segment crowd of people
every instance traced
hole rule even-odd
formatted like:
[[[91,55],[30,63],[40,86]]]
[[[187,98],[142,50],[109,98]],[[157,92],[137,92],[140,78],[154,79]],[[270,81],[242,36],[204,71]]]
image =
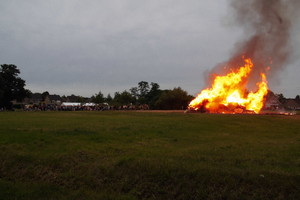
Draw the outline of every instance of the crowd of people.
[[[88,106],[82,105],[72,105],[64,106],[66,105],[44,104],[39,104],[41,105],[35,104],[31,104],[29,105],[25,105],[24,107],[24,111],[97,111],[116,110],[149,110],[149,106],[147,104],[141,105],[127,105],[115,106],[113,105],[111,106],[107,104],[97,105]]]

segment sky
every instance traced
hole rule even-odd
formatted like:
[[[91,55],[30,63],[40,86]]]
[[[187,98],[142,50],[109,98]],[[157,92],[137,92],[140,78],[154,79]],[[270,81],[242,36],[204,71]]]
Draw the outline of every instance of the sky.
[[[208,72],[218,64],[228,59],[234,50],[235,44],[245,37],[242,27],[237,26],[234,22],[229,0],[208,1],[204,0],[153,0],[149,1],[131,0],[90,0],[86,1],[76,0],[50,0],[46,1],[34,0],[0,0],[0,64],[15,64],[21,71],[20,77],[26,81],[26,88],[34,92],[42,92],[47,91],[51,94],[91,96],[100,91],[105,95],[135,87],[140,81],[155,82],[159,84],[162,89],[172,89],[179,86],[190,94],[195,95],[208,86],[205,81]],[[293,98],[300,93],[300,24],[300,20],[296,20],[291,33],[291,45],[293,49],[290,59],[274,79],[268,81],[270,89],[276,93],[282,93],[287,97]]]

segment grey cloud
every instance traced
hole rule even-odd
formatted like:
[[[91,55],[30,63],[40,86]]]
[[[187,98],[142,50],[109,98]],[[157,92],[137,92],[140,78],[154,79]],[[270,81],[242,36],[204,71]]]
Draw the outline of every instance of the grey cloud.
[[[21,70],[22,76],[26,81],[29,88],[34,91],[47,90],[52,93],[91,95],[101,90],[105,93],[111,93],[134,86],[141,80],[158,82],[162,88],[169,88],[180,86],[193,94],[198,92],[205,87],[204,83],[203,72],[213,67],[217,63],[228,58],[235,42],[242,37],[242,32],[236,28],[228,27],[224,21],[231,16],[228,10],[229,6],[227,0],[217,1],[192,0],[188,1],[176,0],[160,0],[146,1],[134,0],[84,1],[76,0],[32,1],[8,1],[0,0],[0,63],[15,63]],[[290,91],[293,96],[296,91]]]

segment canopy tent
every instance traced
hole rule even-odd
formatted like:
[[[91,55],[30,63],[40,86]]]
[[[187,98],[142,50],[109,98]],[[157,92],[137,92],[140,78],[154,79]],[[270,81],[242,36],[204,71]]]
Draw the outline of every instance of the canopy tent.
[[[69,106],[70,107],[81,106],[81,103],[75,102],[64,102],[60,105],[63,106]]]
[[[97,105],[94,103],[86,103],[82,105],[85,107],[92,107]]]

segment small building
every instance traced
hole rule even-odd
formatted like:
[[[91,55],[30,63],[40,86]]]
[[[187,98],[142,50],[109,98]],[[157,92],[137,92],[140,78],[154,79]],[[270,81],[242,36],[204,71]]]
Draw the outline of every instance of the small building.
[[[293,99],[287,99],[283,106],[284,106],[285,109],[294,110],[300,110],[300,104],[295,101],[297,100]]]

